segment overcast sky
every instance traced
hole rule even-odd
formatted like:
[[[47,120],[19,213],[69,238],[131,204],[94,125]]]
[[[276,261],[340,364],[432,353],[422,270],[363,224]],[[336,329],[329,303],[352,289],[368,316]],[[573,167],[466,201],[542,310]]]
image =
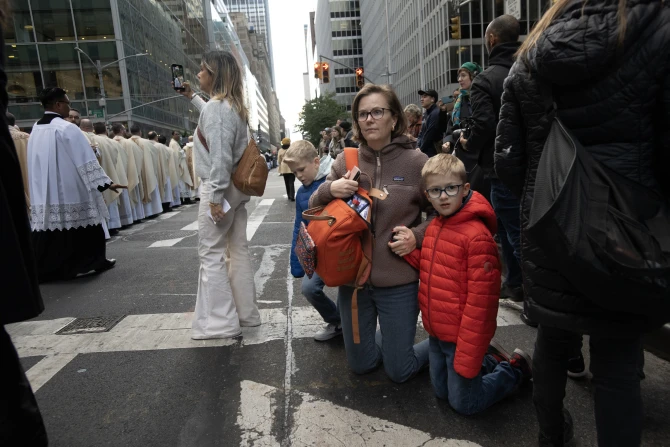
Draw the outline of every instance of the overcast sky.
[[[316,10],[316,0],[269,0],[271,34],[277,95],[279,99],[281,112],[292,132],[304,103],[303,73],[306,69],[304,42],[304,24],[309,25],[309,12]]]

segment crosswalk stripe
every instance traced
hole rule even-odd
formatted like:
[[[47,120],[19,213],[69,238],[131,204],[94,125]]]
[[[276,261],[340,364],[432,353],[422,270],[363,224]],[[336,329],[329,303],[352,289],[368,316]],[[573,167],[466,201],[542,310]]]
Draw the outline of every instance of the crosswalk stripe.
[[[179,238],[164,240],[162,240],[155,242],[149,246],[149,248],[170,247],[174,246],[185,238],[181,237],[183,238]]]
[[[269,211],[275,199],[263,199],[249,217],[247,225],[247,240],[250,241],[262,223]]]
[[[169,219],[169,218],[173,217],[181,212],[182,211],[170,211],[172,212],[165,213],[158,216],[158,219],[165,220]]]
[[[181,229],[183,231],[195,231],[199,230],[198,220],[197,222],[197,220],[192,223],[186,226]]]

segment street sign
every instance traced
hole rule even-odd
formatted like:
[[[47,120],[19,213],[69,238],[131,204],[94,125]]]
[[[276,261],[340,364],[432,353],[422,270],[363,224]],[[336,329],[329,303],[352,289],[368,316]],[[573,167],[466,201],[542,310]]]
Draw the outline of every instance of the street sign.
[[[521,5],[520,0],[505,0],[505,6],[506,14],[508,14],[513,16],[518,20],[522,19],[521,18]]]
[[[103,110],[101,109],[89,109],[89,113],[88,114],[90,117],[103,118]]]

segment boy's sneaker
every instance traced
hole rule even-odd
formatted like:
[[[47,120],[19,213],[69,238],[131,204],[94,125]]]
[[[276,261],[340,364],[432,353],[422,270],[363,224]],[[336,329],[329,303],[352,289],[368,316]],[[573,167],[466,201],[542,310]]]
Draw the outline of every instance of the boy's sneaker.
[[[511,358],[510,354],[499,344],[496,340],[492,339],[489,346],[487,350],[487,354],[492,356],[498,363],[505,362],[510,362]]]
[[[577,379],[585,377],[588,373],[586,369],[584,359],[582,354],[580,353],[579,357],[575,357],[568,360],[568,369],[567,373],[569,377],[573,379]]]
[[[509,362],[512,367],[520,370],[522,374],[523,380],[530,380],[532,377],[532,360],[531,356],[520,349],[517,348],[512,355]]]
[[[322,330],[318,332],[313,336],[316,341],[326,341],[336,337],[342,335],[342,329],[340,324],[328,323]]]

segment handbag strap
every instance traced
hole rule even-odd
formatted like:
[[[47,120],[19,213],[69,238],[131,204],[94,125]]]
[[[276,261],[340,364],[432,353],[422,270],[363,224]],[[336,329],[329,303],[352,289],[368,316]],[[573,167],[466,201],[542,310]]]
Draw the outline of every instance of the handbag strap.
[[[196,132],[199,140],[203,146],[207,151],[209,154],[209,149],[205,138],[201,131],[199,125],[196,129]]]

